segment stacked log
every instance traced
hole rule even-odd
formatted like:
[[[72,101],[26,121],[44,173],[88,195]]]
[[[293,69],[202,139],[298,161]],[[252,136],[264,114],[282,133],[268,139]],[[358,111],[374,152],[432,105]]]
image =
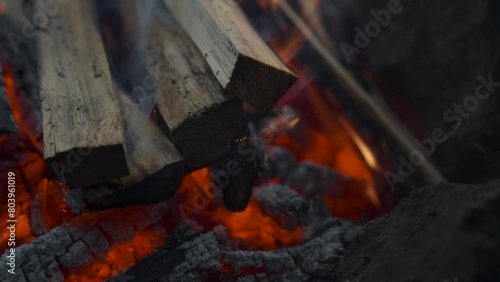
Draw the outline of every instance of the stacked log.
[[[141,56],[144,60],[147,69],[158,70],[155,74],[155,81],[159,84],[154,91],[158,101],[157,106],[164,120],[168,127],[174,144],[191,168],[205,167],[229,153],[231,141],[239,132],[241,122],[244,118],[242,102],[230,93],[224,92],[222,87],[211,71],[203,56],[191,39],[185,34],[182,28],[155,13],[147,20],[151,23],[145,32],[145,41]],[[170,17],[166,11],[162,15]]]
[[[212,71],[225,91],[263,110],[270,110],[297,78],[290,70],[261,38],[251,25],[237,4],[232,1],[192,0],[163,0],[167,7],[190,36],[207,61]]]
[[[100,210],[162,201],[174,195],[178,188],[183,177],[184,163],[183,159],[170,141],[165,137],[161,131],[125,94],[121,93],[120,98],[123,115],[127,131],[126,135],[128,143],[127,150],[127,165],[131,174],[127,176],[97,185],[68,191],[66,195],[69,203],[74,211],[79,213],[83,207],[89,210]]]
[[[49,19],[44,31],[38,33],[38,58],[40,81],[40,99],[42,109],[45,159],[49,167],[59,180],[67,183],[70,188],[81,188],[101,183],[116,178],[128,175],[129,171],[126,164],[125,137],[118,99],[114,89],[109,66],[103,42],[94,21],[91,1],[74,0],[60,6],[60,11]],[[34,9],[43,13],[43,1],[36,0]]]

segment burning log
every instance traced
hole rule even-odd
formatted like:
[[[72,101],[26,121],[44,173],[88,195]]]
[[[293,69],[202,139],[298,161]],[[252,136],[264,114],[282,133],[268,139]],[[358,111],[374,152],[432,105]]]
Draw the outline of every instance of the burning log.
[[[180,237],[175,236],[161,248],[157,250],[154,254],[143,260],[133,267],[107,280],[108,282],[123,281],[200,281],[199,271],[211,269],[220,270],[221,266],[219,260],[220,256],[220,252],[217,241],[212,233],[191,233],[181,234]]]
[[[18,129],[14,119],[12,115],[12,111],[10,103],[7,96],[5,86],[4,79],[2,71],[2,67],[0,63],[0,133],[14,133],[18,131]]]
[[[146,34],[145,45],[142,55],[147,69],[159,71],[153,75],[159,86],[155,90],[158,101],[157,106],[170,131],[173,142],[190,167],[199,168],[209,165],[229,153],[231,140],[240,130],[240,123],[244,118],[242,102],[228,93],[224,93],[221,86],[191,39],[182,32],[182,27],[174,26],[175,22],[168,24],[155,13],[153,23]]]
[[[253,28],[235,2],[231,1],[189,0],[164,0],[164,2],[190,36],[204,56],[216,78],[218,79],[225,91],[261,109],[270,110],[285,92],[295,81],[296,77],[292,72],[264,42]]]
[[[120,95],[124,110],[123,115],[125,121],[128,126],[127,134],[127,163],[130,171],[129,175],[107,183],[91,187],[68,191],[71,205],[76,212],[80,209],[82,203],[87,209],[96,210],[128,206],[139,204],[146,204],[161,201],[175,194],[182,179],[184,164],[183,159],[169,140],[163,134],[157,126],[125,95]]]
[[[40,99],[42,106],[45,154],[46,163],[60,180],[67,182],[70,188],[84,187],[100,183],[130,174],[126,165],[125,139],[118,100],[114,92],[109,66],[101,37],[93,22],[92,1],[75,0],[60,6],[60,12],[50,19],[45,29],[38,34],[39,71],[40,75]],[[44,3],[35,0],[35,10],[41,11]]]

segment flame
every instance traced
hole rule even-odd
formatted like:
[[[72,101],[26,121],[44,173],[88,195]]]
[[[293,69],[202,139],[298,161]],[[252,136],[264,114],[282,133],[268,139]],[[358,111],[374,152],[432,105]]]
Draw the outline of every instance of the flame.
[[[304,81],[305,85],[301,91],[300,99],[291,105],[301,112],[301,121],[297,126],[301,138],[285,133],[276,137],[272,144],[287,148],[301,161],[313,161],[318,164],[326,166],[353,179],[339,184],[343,187],[342,195],[327,197],[326,199],[334,213],[341,217],[353,220],[376,217],[385,208],[379,197],[378,185],[381,181],[381,166],[377,161],[378,155],[374,153],[373,146],[367,143],[358,131],[356,126],[347,119],[329,91],[323,88],[315,81],[309,82],[309,74],[301,68],[292,67],[295,72],[299,74],[300,79]],[[286,95],[296,95],[291,92]],[[305,136],[309,137],[299,142]]]
[[[277,53],[291,68],[299,77],[300,90],[290,90],[282,100],[298,109],[304,108],[304,104],[315,110],[302,109],[301,113],[302,119],[311,120],[318,125],[316,127],[300,133],[310,137],[309,144],[305,146],[289,145],[294,143],[294,138],[286,135],[277,138],[276,144],[290,149],[302,160],[312,160],[318,163],[329,167],[350,177],[354,180],[343,184],[344,193],[337,198],[332,197],[327,199],[333,212],[339,216],[355,220],[367,217],[373,218],[391,206],[391,199],[381,199],[379,194],[388,191],[382,175],[384,165],[378,160],[384,157],[374,149],[374,144],[369,144],[366,137],[361,134],[358,129],[343,112],[342,108],[329,90],[324,88],[321,83],[308,73],[304,64],[297,59],[297,54],[308,41],[304,33],[306,29],[315,35],[324,49],[329,51],[331,55],[338,56],[337,48],[323,23],[321,12],[322,1],[316,0],[297,0],[300,12],[296,13],[287,0],[260,0],[259,4],[264,9],[272,9],[276,13],[283,12],[293,23],[271,40],[271,44]],[[366,73],[367,79],[371,79],[371,73]]]

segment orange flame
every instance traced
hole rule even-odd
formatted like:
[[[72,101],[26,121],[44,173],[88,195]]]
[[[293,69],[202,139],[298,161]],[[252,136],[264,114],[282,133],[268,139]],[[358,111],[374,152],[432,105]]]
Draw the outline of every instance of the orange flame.
[[[297,29],[290,29],[284,38],[271,44],[285,62],[292,62],[291,67],[300,77],[299,83],[305,85],[300,95],[311,108],[307,115],[318,123],[316,127],[310,126],[302,135],[306,140],[297,141],[291,132],[296,127],[307,127],[307,118],[296,119],[290,124],[288,130],[276,135],[271,144],[287,148],[301,161],[309,160],[331,168],[352,178],[354,180],[340,184],[344,189],[340,195],[327,194],[326,200],[334,214],[349,219],[371,218],[377,216],[383,208],[384,204],[380,196],[380,177],[381,165],[377,154],[352,122],[343,114],[333,95],[313,81],[305,70],[293,58],[307,41]],[[41,146],[41,137],[34,135],[23,113],[23,108],[27,107],[14,80],[14,74],[6,67],[4,73],[8,96],[13,108],[13,114],[20,130],[15,140],[19,140],[18,147],[27,155],[20,158],[17,170],[28,182],[18,184],[17,200],[19,201],[17,239],[22,243],[27,243],[35,238],[31,235],[29,211],[36,194],[40,194],[38,206],[45,225],[50,229],[74,218],[59,193],[58,185],[50,176],[44,164]],[[303,232],[300,228],[293,231],[283,229],[273,220],[262,212],[261,208],[252,201],[247,209],[240,213],[231,213],[217,205],[209,204],[201,209],[191,209],[192,213],[188,215],[205,230],[211,230],[216,224],[222,224],[233,239],[238,239],[245,243],[246,248],[268,250],[299,244],[303,239]],[[152,226],[138,232],[131,241],[120,243],[112,248],[105,259],[96,261],[90,265],[66,277],[66,281],[100,281],[109,278],[134,265],[143,258],[153,253],[155,249],[163,244],[165,234],[160,234]],[[210,194],[206,186],[209,182],[209,169],[203,169],[186,176],[176,197],[180,203],[189,206],[195,201],[196,194],[192,190],[197,189],[206,196]],[[302,16],[325,41],[329,40],[317,18],[317,9],[320,1],[301,0]],[[260,5],[268,9],[277,9],[280,0],[259,0]],[[5,233],[0,233],[0,249],[5,249],[7,240]],[[13,140],[9,137],[0,137],[0,145]],[[1,225],[7,221],[3,212],[0,216]],[[5,204],[2,196],[0,204]],[[283,100],[287,101],[287,94]]]
[[[317,128],[308,128],[306,132],[301,132],[301,136],[308,136],[307,145],[298,144],[294,137],[287,134],[277,136],[273,144],[287,148],[294,153],[298,160],[303,161],[308,160],[329,167],[350,177],[355,181],[342,184],[343,191],[341,195],[326,198],[326,199],[335,215],[352,220],[357,220],[365,218],[372,218],[381,213],[382,205],[377,188],[380,181],[380,166],[377,160],[377,156],[370,145],[366,143],[358,132],[355,125],[346,118],[334,100],[332,94],[313,84],[307,84],[304,89],[304,98],[314,111],[307,111],[307,115],[318,122]],[[302,72],[302,78],[307,77],[307,73]],[[300,74],[299,69],[293,69]]]

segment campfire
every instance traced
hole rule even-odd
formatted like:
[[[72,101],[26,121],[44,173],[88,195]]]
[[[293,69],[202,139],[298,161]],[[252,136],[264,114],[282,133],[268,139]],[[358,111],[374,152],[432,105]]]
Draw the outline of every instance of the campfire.
[[[414,118],[410,123],[399,110],[398,99],[389,95],[402,81],[371,69],[360,55],[357,67],[349,67],[342,53],[344,30],[355,18],[347,2],[330,3],[326,1],[134,0],[82,1],[0,0],[0,184],[0,203],[5,209],[0,215],[1,281],[349,281],[364,270],[354,258],[362,257],[370,269],[370,248],[385,253],[383,243],[374,244],[365,233],[384,225],[390,210],[393,222],[408,216],[402,198],[417,188],[445,182],[444,169],[421,151],[433,140],[441,140],[435,129],[431,139],[420,139],[422,126],[414,117],[421,113],[414,104],[403,103],[405,112]],[[438,212],[425,210],[426,217],[438,217]]]

